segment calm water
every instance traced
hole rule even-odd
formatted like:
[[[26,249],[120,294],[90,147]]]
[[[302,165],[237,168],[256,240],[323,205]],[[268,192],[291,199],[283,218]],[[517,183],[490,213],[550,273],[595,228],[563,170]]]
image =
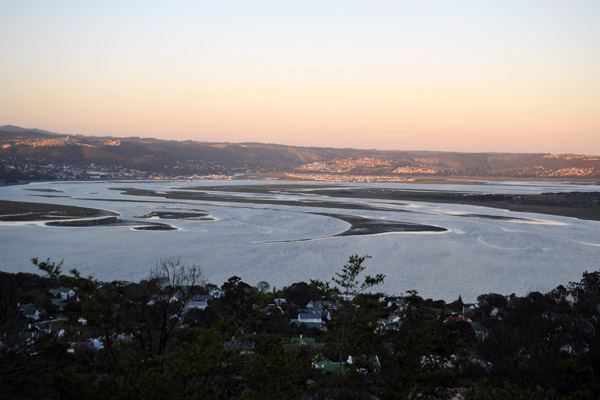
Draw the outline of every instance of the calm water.
[[[413,203],[360,199],[333,199],[341,201],[383,205],[398,211],[369,211],[260,204],[171,200],[155,197],[126,196],[110,188],[135,188],[165,191],[197,185],[265,184],[265,181],[249,182],[136,182],[119,183],[101,182],[59,182],[0,187],[0,199],[73,205],[116,211],[123,219],[143,221],[134,217],[157,211],[204,210],[214,217],[215,221],[155,220],[179,228],[173,231],[137,231],[129,227],[47,227],[40,223],[0,223],[0,269],[11,272],[37,272],[29,259],[34,257],[64,260],[64,270],[76,268],[101,280],[137,280],[148,276],[150,270],[161,258],[177,257],[187,264],[201,266],[208,281],[220,284],[235,274],[252,285],[263,279],[278,288],[299,281],[314,279],[327,280],[340,269],[350,254],[370,255],[367,272],[386,274],[385,283],[377,288],[393,295],[415,288],[424,297],[454,300],[460,295],[466,300],[474,300],[478,294],[491,292],[525,294],[530,291],[549,291],[557,285],[579,280],[583,271],[600,270],[600,222],[530,213],[517,213],[482,207],[428,203]],[[339,219],[311,214],[315,212],[337,213],[440,226],[448,229],[447,233],[393,233],[376,235],[326,238],[348,229],[349,224]],[[371,184],[372,187],[393,187],[413,189],[455,190],[491,193],[538,193],[552,191],[600,191],[600,186],[553,183],[491,182],[485,185],[463,185]],[[490,216],[514,217],[522,220],[504,220],[464,216],[469,213]],[[265,198],[290,199],[306,198],[275,193],[261,196]],[[25,189],[53,189],[52,193]],[[367,184],[343,185],[363,188]],[[306,241],[292,242],[298,239],[314,239]]]

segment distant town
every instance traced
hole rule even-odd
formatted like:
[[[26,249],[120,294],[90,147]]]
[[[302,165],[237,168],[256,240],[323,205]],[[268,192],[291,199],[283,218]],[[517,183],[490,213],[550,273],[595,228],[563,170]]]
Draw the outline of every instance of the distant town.
[[[459,177],[537,179],[567,179],[600,180],[600,156],[586,155],[486,153],[472,153],[389,151],[300,147],[253,143],[238,144],[230,143],[183,142],[135,138],[114,138],[65,135],[4,125],[0,130],[0,184],[47,180],[152,179],[239,179],[257,177],[269,177],[281,179],[337,182],[404,182],[416,179],[437,177],[446,178]]]

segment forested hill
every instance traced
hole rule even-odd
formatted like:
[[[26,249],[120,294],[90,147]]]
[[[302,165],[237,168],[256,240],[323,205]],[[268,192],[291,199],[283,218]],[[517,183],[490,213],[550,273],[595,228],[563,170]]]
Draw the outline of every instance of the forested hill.
[[[101,171],[132,169],[170,176],[188,176],[204,174],[226,174],[267,172],[276,173],[287,173],[299,178],[310,178],[320,174],[333,176],[352,175],[395,177],[426,176],[443,176],[557,178],[600,178],[600,156],[564,155],[533,153],[522,154],[502,153],[467,153],[420,151],[388,151],[288,146],[273,144],[249,143],[214,143],[195,141],[173,141],[134,137],[124,138],[57,134],[38,129],[28,129],[6,125],[0,128],[0,170],[15,172],[10,176],[0,176],[0,180],[10,182],[16,180],[36,180],[35,174],[21,176],[25,170],[37,171],[38,175],[49,174],[46,178],[62,179],[52,168],[97,168]]]

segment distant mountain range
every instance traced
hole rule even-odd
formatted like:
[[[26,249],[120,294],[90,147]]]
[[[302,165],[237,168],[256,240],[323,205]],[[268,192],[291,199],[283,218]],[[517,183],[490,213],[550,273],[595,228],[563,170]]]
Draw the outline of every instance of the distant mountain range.
[[[47,178],[20,176],[23,171],[37,171],[37,175],[47,173],[52,176],[58,171],[94,171],[100,175],[112,173],[108,177],[119,177],[119,171],[135,171],[167,177],[215,174],[278,173],[301,179],[319,179],[353,177],[372,177],[384,180],[406,177],[474,177],[531,178],[600,178],[600,156],[529,153],[472,153],[417,151],[385,151],[291,146],[255,143],[214,143],[194,141],[174,141],[134,137],[124,138],[58,134],[43,130],[6,125],[0,127],[0,173],[0,180],[9,181]],[[78,176],[63,175],[54,177],[60,179]]]

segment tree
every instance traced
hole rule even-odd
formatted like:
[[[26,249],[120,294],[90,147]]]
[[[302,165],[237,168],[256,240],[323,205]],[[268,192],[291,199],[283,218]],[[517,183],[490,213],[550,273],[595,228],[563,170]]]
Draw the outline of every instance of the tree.
[[[256,330],[256,326],[261,311],[253,306],[255,303],[258,290],[244,282],[237,276],[232,276],[221,286],[225,291],[225,296],[215,301],[211,307],[218,315],[221,322],[226,324],[226,328],[228,337],[239,337]]]
[[[340,294],[338,297],[341,303],[341,308],[340,341],[338,349],[338,360],[339,366],[336,378],[336,386],[339,385],[342,363],[347,352],[346,336],[348,313],[353,306],[352,300],[359,294],[383,282],[385,277],[382,273],[374,276],[366,275],[363,280],[359,280],[359,275],[367,268],[362,264],[370,256],[364,256],[352,255],[343,267],[341,272],[336,272],[331,281],[334,285],[333,290],[329,283],[324,283],[316,281],[312,282],[324,292],[336,292]]]
[[[62,266],[65,260],[62,260],[58,263],[52,262],[49,258],[45,261],[40,261],[36,258],[31,259],[32,263],[42,270],[48,273],[49,277],[57,279],[61,276],[62,270]]]
[[[590,294],[594,293],[596,294],[600,294],[600,271],[588,272],[587,271],[583,273],[583,277],[581,281],[582,286],[586,293],[586,294]]]
[[[268,291],[270,287],[270,285],[268,282],[264,281],[260,281],[257,285],[258,290],[262,293],[264,293]]]
[[[286,299],[288,303],[294,304],[298,308],[304,308],[310,300],[314,300],[317,296],[319,292],[318,287],[314,284],[310,284],[310,285],[305,282],[298,282],[284,288],[282,292],[282,296]]]
[[[506,307],[508,303],[506,297],[503,295],[495,293],[487,293],[489,294],[484,294],[477,297],[477,301],[480,303],[487,303],[491,307],[498,307],[496,308]]]
[[[342,269],[341,273],[336,272],[332,280],[339,288],[342,295],[342,299],[346,301],[372,287],[383,282],[385,277],[383,274],[378,274],[374,277],[367,275],[362,282],[358,280],[358,276],[367,268],[362,263],[371,256],[364,256],[352,255]]]
[[[462,321],[445,320],[443,313],[439,318],[426,307],[427,302],[422,299],[415,290],[410,290],[404,299],[405,303],[405,309],[403,313],[402,324],[390,339],[393,345],[392,351],[382,360],[382,384],[384,392],[382,397],[395,396],[401,398],[411,398],[415,397],[430,398],[446,398],[445,388],[459,386],[460,369],[459,365],[463,346],[457,334],[456,324],[462,324]]]
[[[26,322],[18,306],[18,299],[16,291],[17,285],[16,279],[11,275],[0,272],[0,393],[2,398],[19,398],[19,392],[22,394],[26,393],[26,384],[22,384],[27,381],[31,365],[31,347],[19,339],[26,326]]]
[[[160,261],[158,265],[151,271],[149,279],[143,282],[135,288],[126,301],[128,308],[131,312],[135,326],[133,333],[143,350],[147,350],[154,356],[159,356],[165,353],[170,339],[179,325],[186,305],[192,298],[197,287],[205,284],[201,270],[198,266],[187,267],[178,259],[168,258]]]
[[[285,348],[280,338],[276,336],[267,335],[251,338],[255,344],[252,356],[244,362],[241,377],[243,378],[244,388],[241,398],[249,400],[256,399],[297,399],[306,397],[311,388],[308,382],[311,378],[315,378],[315,372],[311,367],[311,358],[303,356],[299,348]]]

